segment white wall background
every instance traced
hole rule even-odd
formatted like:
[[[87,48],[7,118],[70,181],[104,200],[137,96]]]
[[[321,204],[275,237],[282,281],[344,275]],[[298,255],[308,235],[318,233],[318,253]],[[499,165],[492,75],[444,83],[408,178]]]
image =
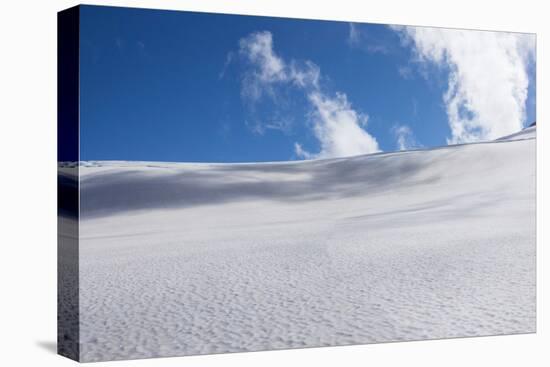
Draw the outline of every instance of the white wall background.
[[[56,11],[78,4],[74,1],[49,0],[45,1],[2,1],[0,16],[0,270],[0,366],[67,366],[74,363],[54,354],[56,335],[56,21]],[[441,1],[415,0],[383,0],[374,2],[343,0],[322,3],[302,0],[208,0],[97,1],[93,4],[130,6],[354,21],[534,32],[538,34],[537,84],[538,158],[538,334],[507,336],[298,350],[116,362],[116,366],[288,366],[292,365],[401,366],[548,366],[550,361],[550,330],[548,314],[548,280],[543,282],[544,276],[549,274],[550,260],[543,245],[548,236],[543,224],[545,220],[548,228],[548,195],[543,192],[544,183],[548,186],[548,168],[544,169],[548,151],[543,145],[547,137],[545,126],[548,97],[548,74],[545,69],[549,64],[550,26],[541,0],[492,1],[468,0]]]

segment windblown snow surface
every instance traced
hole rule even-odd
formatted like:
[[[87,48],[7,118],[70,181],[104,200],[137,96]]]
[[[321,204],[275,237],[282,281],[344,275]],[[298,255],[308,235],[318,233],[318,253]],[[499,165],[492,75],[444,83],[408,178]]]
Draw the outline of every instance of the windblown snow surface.
[[[80,169],[80,357],[84,361],[201,354],[534,332],[535,328],[535,127],[498,141],[337,159],[278,163],[229,164],[193,164],[145,162],[82,162]]]

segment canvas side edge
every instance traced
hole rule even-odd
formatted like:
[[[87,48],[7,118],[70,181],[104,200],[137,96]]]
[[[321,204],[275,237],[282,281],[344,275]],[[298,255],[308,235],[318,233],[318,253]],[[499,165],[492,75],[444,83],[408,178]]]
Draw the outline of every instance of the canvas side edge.
[[[58,163],[57,172],[58,214],[57,273],[58,284],[57,307],[57,353],[76,361],[80,360],[79,293],[79,189],[78,181],[79,173],[79,59],[79,38],[80,10],[78,6],[57,13],[57,39],[58,43],[57,80],[58,85],[57,104],[57,135]]]

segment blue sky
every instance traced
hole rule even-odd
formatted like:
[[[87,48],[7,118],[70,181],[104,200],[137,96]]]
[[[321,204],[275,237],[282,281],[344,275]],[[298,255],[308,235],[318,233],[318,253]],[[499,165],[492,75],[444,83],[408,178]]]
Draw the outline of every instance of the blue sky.
[[[534,36],[490,32],[448,31],[431,28],[412,28],[338,22],[85,6],[81,10],[80,56],[81,110],[80,133],[81,160],[125,160],[211,162],[281,161],[308,158],[321,158],[425,147],[489,139],[512,132],[535,120]]]

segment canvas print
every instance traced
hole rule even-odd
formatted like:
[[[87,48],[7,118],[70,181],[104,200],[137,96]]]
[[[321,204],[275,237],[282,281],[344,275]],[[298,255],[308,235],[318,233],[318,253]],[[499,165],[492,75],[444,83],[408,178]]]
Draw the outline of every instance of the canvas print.
[[[59,262],[58,351],[63,355],[83,362],[496,335],[536,332],[536,194],[536,39],[534,34],[473,30],[93,6],[79,6],[58,13],[58,142]]]

